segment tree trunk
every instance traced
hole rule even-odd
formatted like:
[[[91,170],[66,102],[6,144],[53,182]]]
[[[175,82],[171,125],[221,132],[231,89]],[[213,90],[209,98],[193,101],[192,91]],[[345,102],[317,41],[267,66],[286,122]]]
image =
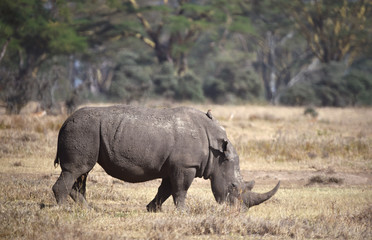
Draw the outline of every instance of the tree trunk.
[[[32,82],[36,80],[36,76],[40,66],[46,59],[48,55],[41,53],[36,56],[29,53],[27,59],[25,66],[19,70],[18,75],[15,79],[12,89],[12,93],[7,99],[7,104],[6,109],[7,113],[14,114],[18,114],[22,107],[26,105],[28,101],[30,101],[34,92],[34,87]]]
[[[155,49],[154,47],[155,53],[159,63],[161,63],[161,64],[170,60],[170,54],[169,47],[169,43],[165,44],[161,44],[159,41],[155,41]]]
[[[260,72],[264,84],[265,94],[266,100],[273,103],[273,97],[277,89],[278,73],[276,66],[276,58],[277,38],[271,31],[267,31],[264,47],[257,52],[257,56],[258,72]]]
[[[272,94],[270,86],[270,72],[268,68],[267,69],[266,57],[265,53],[261,50],[260,49],[257,53],[257,72],[259,72],[262,78],[264,86],[265,92],[265,96],[266,100],[270,101],[272,97]]]
[[[188,67],[187,54],[184,52],[180,53],[179,57],[175,59],[174,58],[171,51],[173,40],[171,36],[166,43],[159,43],[159,40],[156,40],[153,38],[151,39],[155,40],[155,48],[154,49],[159,63],[162,64],[166,62],[169,62],[174,64],[175,69],[177,69],[177,75],[180,76],[184,74],[188,69]]]
[[[14,84],[13,93],[7,98],[6,107],[6,112],[9,114],[19,114],[20,111],[23,106],[25,106],[30,99],[30,88],[31,88],[30,84],[32,76],[33,69],[23,69],[19,71],[18,75],[15,80]]]
[[[188,64],[187,57],[185,53],[181,53],[179,58],[178,65],[177,63],[178,67],[178,68],[177,72],[178,76],[182,76],[187,70],[188,68]]]
[[[0,64],[2,60],[5,55],[8,45],[10,41],[10,38],[8,38],[4,44],[1,51],[0,56]]]
[[[270,96],[271,96],[269,100],[273,103],[273,96],[274,96],[277,89],[277,77],[276,60],[276,37],[270,30],[267,34],[267,44],[269,49],[268,54],[268,66],[270,70],[270,80],[269,84]]]

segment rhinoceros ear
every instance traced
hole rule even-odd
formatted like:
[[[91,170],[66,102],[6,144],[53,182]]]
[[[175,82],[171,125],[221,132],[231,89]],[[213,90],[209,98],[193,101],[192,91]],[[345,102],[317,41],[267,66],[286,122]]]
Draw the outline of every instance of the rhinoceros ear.
[[[226,139],[223,139],[222,144],[222,151],[226,158],[228,160],[232,159],[232,146],[230,142]]]
[[[226,152],[228,148],[228,147],[227,144],[228,146],[228,141],[225,139],[223,139],[222,142],[222,152]]]
[[[217,139],[217,147],[220,152],[221,153],[223,154],[227,149],[227,147],[228,141],[225,139]]]
[[[217,139],[217,145],[215,149],[216,150],[218,151],[220,155],[225,155],[225,151],[227,150],[227,144],[228,144],[226,140],[227,139]]]

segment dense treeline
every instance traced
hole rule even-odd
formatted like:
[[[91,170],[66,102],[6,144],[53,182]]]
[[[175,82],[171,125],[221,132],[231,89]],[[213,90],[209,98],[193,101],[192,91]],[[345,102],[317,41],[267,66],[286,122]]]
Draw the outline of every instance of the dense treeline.
[[[268,102],[275,104],[333,106],[372,105],[372,5],[370,1],[294,0],[213,0],[194,1],[188,0],[97,0],[93,1],[79,0],[64,1],[52,0],[1,0],[0,8],[0,97],[9,112],[18,112],[22,106],[31,100],[41,101],[45,109],[53,108],[59,102],[63,100],[70,109],[85,100],[128,102],[154,98],[200,101],[209,100],[219,103]]]

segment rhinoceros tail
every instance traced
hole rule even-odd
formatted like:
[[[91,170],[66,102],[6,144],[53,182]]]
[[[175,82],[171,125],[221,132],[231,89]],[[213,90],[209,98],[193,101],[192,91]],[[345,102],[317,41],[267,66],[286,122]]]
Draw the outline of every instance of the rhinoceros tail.
[[[58,152],[59,152],[58,149],[58,144],[57,146],[57,151],[56,156],[54,162],[54,167],[57,168],[60,163],[59,155]]]
[[[58,158],[58,154],[57,153],[54,161],[54,167],[57,168],[60,163],[59,156]]]

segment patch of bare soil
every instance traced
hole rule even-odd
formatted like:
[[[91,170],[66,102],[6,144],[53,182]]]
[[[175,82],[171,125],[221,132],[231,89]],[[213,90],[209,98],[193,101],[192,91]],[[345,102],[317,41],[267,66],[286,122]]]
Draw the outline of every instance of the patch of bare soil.
[[[270,185],[275,184],[279,179],[281,182],[281,186],[288,187],[293,187],[308,186],[313,184],[317,184],[333,186],[361,186],[372,185],[372,172],[337,172],[331,169],[325,169],[323,170],[318,170],[288,171],[283,170],[277,171],[242,171],[243,178],[247,181],[248,180],[255,180],[257,184]]]

